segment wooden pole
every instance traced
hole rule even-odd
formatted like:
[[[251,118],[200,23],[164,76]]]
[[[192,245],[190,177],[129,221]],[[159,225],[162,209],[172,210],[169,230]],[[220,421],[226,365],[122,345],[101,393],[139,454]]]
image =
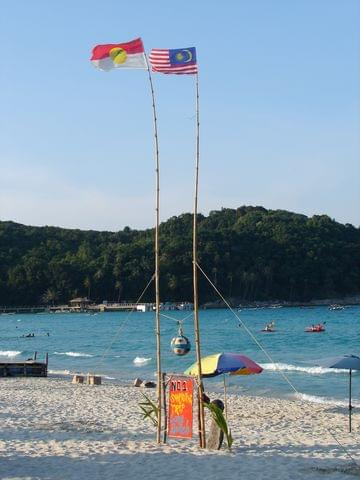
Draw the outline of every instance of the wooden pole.
[[[228,412],[227,405],[227,392],[226,379],[226,375],[224,372],[223,376],[224,384],[224,406],[226,423],[228,421],[227,410]]]
[[[157,443],[161,443],[162,415],[162,403],[163,381],[161,370],[161,347],[160,324],[160,305],[159,282],[159,203],[160,197],[159,164],[159,151],[157,125],[157,120],[154,90],[148,60],[145,54],[152,101],[154,131],[155,161],[156,183],[156,204],[155,209],[156,213],[155,232],[155,293],[156,311],[155,320],[156,342],[157,374],[157,404],[158,408],[157,429]]]
[[[164,371],[162,374],[163,398],[163,402],[164,418],[164,424],[163,439],[163,443],[166,443],[167,441],[168,421],[167,415],[166,396],[166,387],[167,389],[166,380],[166,374]]]
[[[351,421],[352,409],[353,408],[351,402],[351,398],[352,394],[351,389],[352,375],[352,371],[350,368],[349,373],[349,432],[353,431],[352,430],[352,425]]]
[[[194,309],[194,326],[195,338],[196,354],[198,373],[198,400],[199,422],[199,444],[201,448],[205,448],[206,446],[204,409],[203,402],[203,393],[204,391],[202,379],[201,360],[201,349],[200,334],[198,312],[198,292],[197,257],[197,222],[198,200],[199,160],[200,156],[199,139],[199,128],[200,124],[199,119],[199,89],[198,74],[196,74],[196,155],[195,178],[194,210],[193,217],[193,275]]]

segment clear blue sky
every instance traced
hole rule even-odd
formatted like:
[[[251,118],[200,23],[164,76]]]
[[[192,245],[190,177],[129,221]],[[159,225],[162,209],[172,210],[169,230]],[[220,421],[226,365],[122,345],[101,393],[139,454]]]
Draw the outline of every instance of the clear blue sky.
[[[152,227],[155,219],[154,204],[155,172],[151,105],[146,71],[126,71],[98,72],[89,62],[91,48],[97,44],[124,42],[142,36],[147,53],[152,48],[178,48],[196,46],[199,64],[201,133],[200,193],[199,210],[204,213],[224,207],[235,208],[242,205],[259,205],[273,209],[285,209],[308,215],[327,214],[338,221],[360,225],[360,2],[356,0],[206,0],[174,2],[168,1],[15,0],[2,3],[0,26],[1,53],[0,96],[0,219],[35,225],[54,225],[73,228],[119,230],[128,225],[133,228]],[[194,77],[190,76],[168,76],[157,74],[154,78],[158,109],[161,171],[161,220],[192,210],[194,178],[195,129]]]

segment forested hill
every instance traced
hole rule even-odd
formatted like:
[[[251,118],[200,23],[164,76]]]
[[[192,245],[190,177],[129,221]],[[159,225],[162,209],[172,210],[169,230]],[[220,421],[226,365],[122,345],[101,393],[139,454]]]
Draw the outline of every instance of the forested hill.
[[[258,207],[241,207],[212,212],[206,217],[199,214],[199,264],[226,297],[245,301],[275,300],[306,301],[316,298],[330,298],[360,293],[360,230],[349,224],[343,225],[324,215],[310,217],[280,210],[273,211]],[[141,231],[126,228],[118,233],[74,230],[51,227],[32,227],[10,222],[0,222],[0,305],[36,305],[44,303],[63,303],[76,296],[89,296],[93,301],[136,300],[151,278],[154,270],[153,240],[154,234],[152,229]],[[160,281],[162,301],[192,300],[192,214],[184,214],[160,224]],[[200,303],[218,298],[200,272]],[[153,287],[148,289],[143,300],[154,301]]]

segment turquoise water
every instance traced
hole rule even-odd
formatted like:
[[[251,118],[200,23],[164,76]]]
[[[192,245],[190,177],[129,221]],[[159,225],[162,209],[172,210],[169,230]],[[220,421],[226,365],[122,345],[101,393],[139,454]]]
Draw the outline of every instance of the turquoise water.
[[[314,397],[318,401],[346,404],[348,393],[348,372],[326,369],[316,366],[316,359],[347,353],[360,355],[360,307],[356,306],[330,312],[326,307],[306,308],[281,308],[245,309],[236,313],[267,351],[273,361],[269,360],[245,331],[231,311],[227,310],[210,310],[200,311],[200,324],[203,355],[224,351],[241,352],[265,367],[261,375],[229,377],[230,389],[234,392],[282,397],[291,396],[293,392],[280,373],[284,373],[302,395]],[[52,375],[93,372],[107,376],[109,380],[123,382],[133,381],[135,377],[154,380],[156,366],[154,328],[154,313],[142,313],[116,312],[118,313],[80,314],[21,314],[0,316],[0,359],[19,360],[31,357],[36,350],[41,360],[47,351],[49,355],[49,369]],[[195,359],[194,345],[189,355],[178,357],[170,351],[170,341],[177,331],[176,319],[184,319],[184,333],[193,342],[192,312],[163,312],[162,320],[162,371],[182,373]],[[360,406],[360,371],[353,374],[353,392],[354,404]],[[326,321],[326,333],[304,333],[305,326]],[[221,389],[222,378],[206,379],[205,387],[210,390]],[[260,330],[270,321],[276,321],[276,333],[264,333]],[[35,338],[21,338],[28,333],[35,333]]]

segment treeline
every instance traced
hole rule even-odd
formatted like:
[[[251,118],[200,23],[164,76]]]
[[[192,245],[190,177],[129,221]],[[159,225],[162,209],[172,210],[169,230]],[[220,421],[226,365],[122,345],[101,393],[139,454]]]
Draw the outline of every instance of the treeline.
[[[312,299],[339,297],[360,293],[360,230],[349,224],[344,225],[336,222],[325,215],[309,217],[285,211],[243,206],[237,209],[224,209],[212,212],[207,216],[199,215],[198,240],[199,264],[226,298],[235,298],[239,301],[272,300],[307,301]],[[154,270],[154,231],[150,229],[139,231],[127,227],[117,233],[74,230],[51,227],[32,227],[10,222],[0,222],[0,305],[11,306],[67,303],[72,297],[87,296],[96,301],[136,301],[152,277]],[[192,214],[184,214],[160,224],[160,284],[162,301],[192,300]],[[200,272],[199,285],[201,303],[219,298]],[[143,297],[143,301],[154,301],[153,281]]]

